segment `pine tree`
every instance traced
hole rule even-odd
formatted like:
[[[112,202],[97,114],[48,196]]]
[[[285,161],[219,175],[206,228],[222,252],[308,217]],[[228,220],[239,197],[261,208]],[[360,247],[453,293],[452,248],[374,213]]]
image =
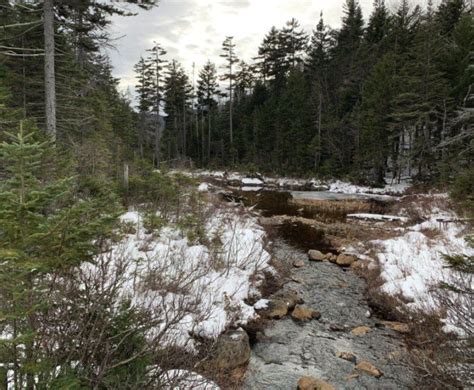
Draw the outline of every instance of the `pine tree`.
[[[210,162],[211,158],[212,122],[216,107],[217,107],[217,102],[216,97],[218,93],[218,79],[216,66],[212,62],[208,61],[200,72],[199,74],[197,95],[198,99],[198,103],[202,112],[206,115],[208,123],[207,142],[207,162]],[[201,136],[202,144],[202,150],[204,156],[205,140],[204,129],[203,127]]]
[[[168,136],[168,154],[170,159],[173,157],[178,158],[182,158],[186,156],[186,151],[187,147],[186,142],[187,135],[186,120],[189,101],[192,90],[189,80],[182,67],[176,60],[172,60],[167,72],[165,83],[165,110],[168,115],[166,131]]]
[[[222,48],[223,52],[224,53],[220,55],[225,59],[225,65],[226,73],[220,78],[224,81],[228,81],[229,83],[228,91],[229,103],[229,135],[230,143],[231,163],[234,163],[234,158],[235,151],[234,151],[233,118],[234,92],[234,85],[236,78],[236,72],[235,65],[239,62],[235,52],[235,45],[233,42],[233,37],[227,37],[223,43]]]
[[[369,175],[366,177],[370,183],[377,185],[385,185],[384,180],[387,168],[388,158],[390,157],[393,150],[391,143],[393,139],[390,133],[390,116],[392,109],[394,96],[397,89],[393,75],[395,64],[393,55],[387,54],[375,65],[364,85],[364,89],[363,93],[361,106],[359,110],[359,121],[361,134],[359,158],[360,163],[354,167],[360,172],[369,171]]]
[[[374,45],[379,44],[382,40],[386,38],[390,28],[388,12],[384,0],[374,0],[373,9],[371,16],[370,16],[367,28],[365,32],[365,38],[370,45]]]
[[[308,58],[309,76],[311,85],[310,94],[311,109],[315,133],[312,144],[314,151],[314,169],[319,170],[322,158],[323,144],[323,113],[329,100],[328,85],[328,68],[330,60],[330,51],[334,41],[331,39],[329,27],[325,25],[322,12],[321,12],[319,21],[312,35],[309,49]]]
[[[308,37],[305,32],[301,29],[298,21],[294,18],[293,18],[287,22],[285,27],[281,31],[280,37],[282,50],[283,50],[286,56],[286,62],[288,63],[288,67],[295,68],[299,64],[303,63],[303,54],[307,48]]]

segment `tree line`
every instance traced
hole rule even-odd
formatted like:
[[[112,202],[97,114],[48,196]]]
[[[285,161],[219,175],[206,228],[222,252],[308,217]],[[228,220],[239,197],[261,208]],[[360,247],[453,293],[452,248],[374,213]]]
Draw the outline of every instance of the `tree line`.
[[[190,157],[198,166],[246,166],[255,169],[288,173],[342,176],[349,175],[355,180],[381,185],[385,177],[396,182],[408,177],[431,182],[448,182],[458,173],[468,168],[472,160],[472,67],[474,32],[471,5],[462,0],[443,0],[436,8],[430,0],[425,8],[402,0],[390,10],[382,0],[375,0],[368,21],[364,20],[360,6],[356,0],[346,0],[341,28],[333,29],[325,24],[322,12],[310,35],[293,18],[280,28],[272,27],[263,40],[251,64],[240,60],[233,37],[227,37],[221,48],[226,67],[219,69],[210,60],[199,72],[196,87],[177,61],[173,60],[166,66],[166,52],[158,45],[159,59],[157,63],[155,46],[148,58],[142,58],[136,67],[137,79],[138,109],[143,113],[153,112],[166,114],[166,130],[155,147],[162,151],[164,160],[173,161]]]

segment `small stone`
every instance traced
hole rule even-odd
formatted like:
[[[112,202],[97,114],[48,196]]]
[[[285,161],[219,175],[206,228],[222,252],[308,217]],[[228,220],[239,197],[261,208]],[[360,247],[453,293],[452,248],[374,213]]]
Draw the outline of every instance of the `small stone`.
[[[357,379],[359,376],[359,374],[355,373],[353,374],[352,374],[346,377],[346,381],[352,381],[353,379]]]
[[[362,336],[370,332],[371,332],[371,328],[366,326],[360,326],[353,329],[352,329],[351,333],[356,336]]]
[[[337,255],[333,254],[332,254],[330,258],[328,260],[333,263],[336,263],[337,259]]]
[[[324,261],[326,258],[326,256],[321,252],[317,250],[309,250],[308,255],[309,259],[312,261]]]
[[[292,276],[291,279],[293,282],[300,284],[303,284],[304,283],[303,279],[300,278],[295,276]]]
[[[365,314],[366,318],[370,318],[372,315],[371,311],[369,310],[367,310]]]
[[[341,254],[337,257],[336,262],[337,264],[341,266],[349,266],[353,264],[356,260],[353,256],[345,254]]]
[[[303,260],[296,260],[293,262],[293,266],[296,268],[300,268],[304,267],[305,263]]]
[[[369,375],[377,378],[382,377],[383,373],[373,365],[370,363],[366,361],[360,361],[355,367],[356,369]]]
[[[294,309],[291,315],[293,319],[297,320],[298,321],[308,321],[314,319],[318,319],[322,316],[321,315],[320,313],[312,309],[303,306],[297,305]]]
[[[408,324],[397,322],[386,321],[382,321],[382,323],[385,327],[395,331],[401,333],[405,334],[410,332],[410,327]]]
[[[338,352],[337,351],[336,356],[344,360],[351,362],[355,364],[357,359],[356,360],[356,356],[353,353],[349,352]]]
[[[319,379],[312,377],[302,377],[298,382],[297,389],[300,390],[336,390],[336,388],[330,384],[320,379]]]
[[[329,326],[329,330],[334,332],[338,332],[346,330],[344,329],[346,328],[338,324],[330,324]]]
[[[326,260],[330,260],[332,258],[333,254],[330,252],[329,252],[325,254],[325,258]]]

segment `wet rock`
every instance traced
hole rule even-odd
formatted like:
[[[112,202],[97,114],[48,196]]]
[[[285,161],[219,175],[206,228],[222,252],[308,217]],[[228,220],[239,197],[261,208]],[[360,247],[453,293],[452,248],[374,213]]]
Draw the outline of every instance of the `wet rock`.
[[[356,260],[353,256],[345,254],[339,254],[341,255],[337,256],[336,263],[341,266],[351,266]]]
[[[216,342],[215,351],[213,355],[213,363],[218,367],[222,369],[233,369],[241,366],[247,363],[250,358],[251,352],[248,335],[243,329],[237,329],[239,330],[229,331],[221,335]]]
[[[317,250],[309,250],[308,252],[308,256],[311,261],[322,261],[326,260],[326,256],[321,252]]]
[[[292,318],[298,321],[309,321],[313,319],[318,319],[322,316],[321,315],[318,311],[313,310],[313,309],[298,305],[297,305],[291,314]]]
[[[270,300],[268,304],[268,308],[265,312],[265,314],[269,317],[273,319],[280,319],[287,315],[288,311],[288,303],[281,299],[272,299],[274,300]]]
[[[366,361],[362,361],[356,365],[355,368],[357,370],[377,378],[381,377],[384,374],[372,364]]]
[[[294,309],[297,304],[302,304],[305,302],[304,301],[300,295],[296,291],[292,290],[282,290],[273,295],[273,297],[278,300],[280,300],[286,303],[287,309],[290,310]]]
[[[303,377],[299,379],[297,387],[298,390],[336,390],[336,388],[330,384],[320,379],[319,379],[312,377]]]
[[[329,330],[335,332],[341,332],[346,330],[344,326],[337,324],[330,324],[329,326]]]
[[[344,360],[351,362],[355,364],[357,359],[355,355],[353,353],[349,352],[336,352],[336,356]]]
[[[365,335],[373,330],[369,327],[365,326],[360,326],[353,329],[352,329],[351,333],[356,336],[361,336]]]
[[[405,334],[410,332],[410,327],[409,325],[405,323],[395,322],[386,321],[382,321],[382,323],[385,327],[395,331],[401,333]]]
[[[293,266],[296,268],[300,268],[304,267],[305,263],[303,260],[296,260],[293,262]]]

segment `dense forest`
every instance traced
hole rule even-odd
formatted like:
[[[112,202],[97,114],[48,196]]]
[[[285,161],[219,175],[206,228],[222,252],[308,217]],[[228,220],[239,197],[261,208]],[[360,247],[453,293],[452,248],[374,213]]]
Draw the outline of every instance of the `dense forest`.
[[[230,36],[226,38],[221,49],[226,66],[220,70],[210,61],[199,71],[197,86],[191,85],[191,78],[175,60],[167,63],[165,50],[157,44],[137,65],[139,109],[141,113],[166,113],[166,129],[161,144],[157,145],[166,161],[190,158],[199,166],[225,166],[240,165],[259,170],[335,176],[349,175],[356,180],[379,184],[387,177],[395,182],[406,176],[429,182],[447,182],[470,166],[472,161],[471,130],[468,123],[473,103],[472,80],[472,45],[474,34],[471,11],[464,1],[444,1],[436,8],[430,1],[426,8],[403,1],[389,10],[383,0],[376,0],[371,13],[365,21],[357,1],[346,1],[341,28],[335,30],[326,25],[322,14],[312,33],[304,32],[294,18],[280,28],[273,27],[264,38],[253,61],[249,63],[239,60],[239,49]]]
[[[456,199],[473,203],[474,111],[474,27],[471,2],[460,0],[445,0],[422,7],[403,0],[389,8],[382,0],[375,0],[371,14],[364,17],[357,0],[346,0],[340,29],[329,28],[322,13],[312,32],[304,31],[295,18],[268,32],[251,61],[242,61],[234,37],[223,37],[221,53],[225,66],[219,67],[210,61],[194,77],[157,42],[136,61],[136,102],[121,91],[105,49],[114,45],[108,29],[113,16],[130,17],[158,6],[159,1],[29,0],[0,0],[0,388],[25,389],[98,389],[179,388],[169,382],[168,373],[178,367],[205,373],[213,368],[198,366],[191,352],[166,332],[193,316],[197,328],[209,318],[195,316],[200,295],[211,283],[202,281],[211,272],[219,273],[214,293],[228,281],[230,270],[238,270],[249,290],[255,275],[248,270],[261,266],[261,258],[233,266],[222,248],[240,236],[254,240],[250,255],[265,254],[265,267],[272,257],[266,251],[263,229],[246,217],[211,208],[216,206],[198,191],[197,183],[180,171],[170,172],[170,168],[199,168],[243,171],[253,181],[257,172],[315,178],[345,178],[358,184],[378,186],[407,180],[451,190]],[[148,245],[167,240],[190,250],[186,259],[182,252],[141,279],[137,275],[147,256],[133,259],[115,248],[125,238],[141,257]],[[182,326],[199,359],[206,361],[212,342]],[[151,295],[143,307],[121,291],[133,281],[133,288]],[[200,275],[187,274],[183,265],[194,264]],[[206,270],[197,257],[201,250],[210,265]],[[247,295],[235,306],[247,308]],[[129,220],[119,219],[129,209]],[[205,229],[214,229],[212,240]]]

